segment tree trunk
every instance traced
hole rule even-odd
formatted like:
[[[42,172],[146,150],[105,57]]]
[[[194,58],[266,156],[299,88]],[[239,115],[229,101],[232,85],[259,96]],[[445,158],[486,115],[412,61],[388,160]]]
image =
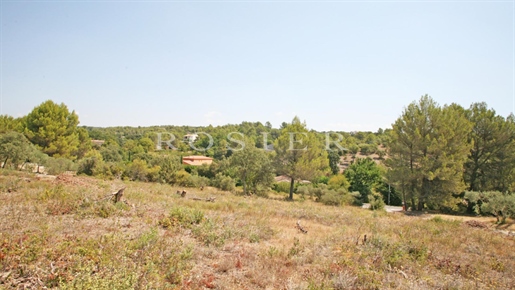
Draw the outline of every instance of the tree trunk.
[[[294,184],[294,178],[291,178],[290,188],[289,197],[290,200],[293,200],[293,196]]]
[[[247,195],[247,191],[246,176],[246,172],[243,177],[242,184],[243,182],[243,191],[244,195]]]
[[[7,157],[4,162],[2,166],[2,168],[5,168],[6,165],[8,160],[8,157]]]

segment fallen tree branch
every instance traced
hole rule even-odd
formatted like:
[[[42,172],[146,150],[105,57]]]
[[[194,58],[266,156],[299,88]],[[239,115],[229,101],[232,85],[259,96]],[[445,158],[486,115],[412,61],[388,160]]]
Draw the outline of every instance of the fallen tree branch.
[[[307,234],[308,231],[301,226],[300,224],[300,220],[298,220],[296,226],[302,233]]]
[[[103,200],[113,199],[114,203],[116,203],[120,201],[123,195],[123,193],[125,189],[125,187],[117,191],[109,194],[107,195],[103,198],[96,201],[96,202],[105,201]]]
[[[191,197],[193,198],[189,198],[193,200],[203,201],[210,202],[214,202],[216,198],[214,197],[204,198],[206,199],[197,197]]]
[[[125,189],[125,188],[126,187],[122,188],[116,192],[112,193],[114,203],[116,203],[120,201],[123,195],[123,193]]]

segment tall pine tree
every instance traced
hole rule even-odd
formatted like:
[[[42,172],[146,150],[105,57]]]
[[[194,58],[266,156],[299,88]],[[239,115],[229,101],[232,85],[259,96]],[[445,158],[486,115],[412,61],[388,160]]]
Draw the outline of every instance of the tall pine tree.
[[[393,125],[392,136],[389,149],[390,157],[386,162],[390,169],[389,176],[390,182],[394,183],[403,193],[405,199],[410,201],[412,207],[421,210],[426,206],[437,208],[449,204],[453,193],[460,193],[465,187],[463,181],[463,167],[471,146],[467,139],[472,124],[466,119],[463,108],[457,105],[453,105],[441,107],[429,96],[425,95],[417,102],[411,103]]]

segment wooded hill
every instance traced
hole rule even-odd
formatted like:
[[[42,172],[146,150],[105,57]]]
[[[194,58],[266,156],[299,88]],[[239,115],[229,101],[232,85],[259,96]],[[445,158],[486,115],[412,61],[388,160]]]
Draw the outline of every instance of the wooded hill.
[[[121,127],[100,128],[79,126],[78,116],[65,105],[46,101],[22,118],[0,116],[0,156],[3,168],[25,169],[27,164],[44,165],[47,173],[53,174],[68,171],[110,179],[123,179],[165,183],[187,187],[215,186],[221,189],[265,196],[272,190],[288,193],[288,198],[293,199],[296,193],[331,205],[352,204],[375,201],[379,207],[388,193],[395,204],[405,203],[414,210],[430,209],[459,212],[472,212],[497,215],[501,221],[515,212],[514,192],[515,188],[515,116],[501,117],[484,103],[474,103],[467,109],[455,104],[441,106],[428,96],[424,96],[406,107],[392,127],[374,132],[315,132],[297,117],[289,123],[285,122],[278,128],[272,128],[271,123],[249,122],[233,125],[198,127],[181,126]],[[204,155],[214,158],[212,165],[196,166],[183,165],[181,158],[188,155]],[[285,176],[290,183],[275,183],[274,176]],[[309,180],[310,184],[298,184],[302,180]],[[185,141],[184,136],[196,136]]]

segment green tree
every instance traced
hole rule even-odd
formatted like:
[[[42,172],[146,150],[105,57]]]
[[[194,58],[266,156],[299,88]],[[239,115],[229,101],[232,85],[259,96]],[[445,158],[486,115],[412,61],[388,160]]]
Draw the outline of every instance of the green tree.
[[[515,194],[502,193],[497,191],[489,191],[487,192],[465,192],[465,198],[468,202],[473,204],[474,209],[477,214],[483,214],[492,215],[496,217],[498,223],[504,224],[509,216],[513,218],[515,217]]]
[[[309,180],[321,175],[329,168],[327,153],[324,149],[323,143],[317,138],[316,134],[307,130],[306,124],[301,122],[299,118],[295,117],[290,124],[283,123],[281,133],[274,143],[274,149],[276,153],[275,161],[277,173],[284,175],[290,178],[290,185],[289,200],[293,199],[294,184],[295,180],[300,180],[304,179]]]
[[[148,137],[144,137],[140,139],[139,138],[138,144],[143,148],[145,152],[150,152],[154,151],[155,146],[155,142],[151,139]]]
[[[179,171],[183,169],[181,162],[180,156],[166,155],[160,155],[153,158],[151,163],[154,167],[157,166],[160,168],[158,175],[158,181],[164,183],[175,184],[177,180],[177,175]]]
[[[339,165],[340,161],[340,156],[337,151],[334,151],[332,150],[328,152],[328,156],[329,164],[332,174],[338,174],[340,171]]]
[[[361,200],[366,202],[368,197],[372,193],[372,189],[381,181],[382,177],[381,170],[377,164],[370,158],[360,158],[353,162],[345,172],[344,171],[345,176],[350,184],[349,190],[352,192],[356,191],[360,192]]]
[[[103,160],[107,162],[119,162],[123,160],[123,157],[122,152],[120,146],[116,143],[107,143],[109,144],[104,144],[99,150]]]
[[[515,149],[514,145],[515,135],[515,128],[514,123],[507,119],[497,115],[493,109],[488,109],[487,103],[474,103],[467,112],[467,116],[473,125],[469,135],[469,141],[472,145],[468,159],[465,165],[465,171],[464,178],[469,190],[474,191],[481,191],[494,190],[505,191],[509,189],[509,181],[505,182],[507,176],[510,176],[511,171],[515,166],[515,162],[510,162],[515,156]],[[501,174],[506,172],[507,170],[509,174]]]
[[[413,208],[421,210],[426,206],[437,207],[449,205],[454,201],[453,194],[459,193],[465,188],[462,174],[467,156],[471,148],[471,144],[466,141],[472,126],[466,118],[462,109],[455,105],[441,107],[430,97],[425,95],[417,102],[411,103],[393,125],[393,129],[389,146],[390,157],[385,161],[390,169],[388,175],[389,181],[404,193],[404,200],[409,199]]]
[[[12,131],[22,131],[21,126],[21,119],[18,118],[16,119],[11,116],[5,115],[0,115],[0,133],[6,133]]]
[[[74,111],[70,112],[65,104],[57,104],[49,100],[34,108],[24,119],[24,133],[28,139],[45,153],[51,156],[58,157],[62,157],[70,159],[76,159],[80,142],[77,127],[79,120],[77,115]]]
[[[11,164],[13,168],[17,169],[26,162],[37,157],[37,149],[27,140],[23,134],[16,132],[8,132],[0,135],[0,161],[3,162],[2,168],[6,168],[7,164]]]
[[[245,147],[241,150],[235,151],[229,159],[231,164],[236,170],[239,179],[240,179],[243,186],[243,190],[244,194],[248,194],[250,190],[259,193],[269,188],[272,184],[274,180],[274,172],[271,161],[267,153],[263,150],[256,148],[252,142],[245,142]]]
[[[77,158],[80,159],[84,157],[92,148],[92,144],[87,130],[83,128],[78,128],[77,131],[79,142],[79,144],[77,152]]]

